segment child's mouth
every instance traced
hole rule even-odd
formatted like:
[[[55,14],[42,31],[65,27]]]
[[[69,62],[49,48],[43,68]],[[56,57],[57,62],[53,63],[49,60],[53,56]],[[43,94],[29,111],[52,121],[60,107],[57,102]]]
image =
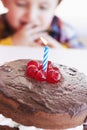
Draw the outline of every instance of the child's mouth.
[[[20,22],[19,30],[20,29],[22,28],[26,25],[28,24],[25,22]]]
[[[21,22],[20,25],[23,26],[27,25],[27,23],[25,22]]]

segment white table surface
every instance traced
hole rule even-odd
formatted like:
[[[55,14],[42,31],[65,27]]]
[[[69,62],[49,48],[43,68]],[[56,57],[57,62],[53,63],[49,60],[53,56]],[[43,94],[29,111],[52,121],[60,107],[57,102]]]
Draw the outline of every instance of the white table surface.
[[[87,76],[87,60],[86,62],[87,56],[87,50],[79,50],[73,49],[75,50],[71,49],[64,49],[58,50],[50,49],[49,54],[49,60],[53,61],[51,62],[55,62],[57,63],[66,65],[70,67],[73,67],[77,69],[81,72],[85,73]],[[0,46],[0,64],[2,64],[6,62],[11,61],[18,59],[25,59],[23,58],[36,59],[43,60],[44,48],[37,48],[33,49],[35,48],[23,47],[8,47]],[[4,119],[4,116],[3,118],[1,114],[0,119],[0,124],[6,124],[4,123],[11,124],[12,124],[11,121],[7,120],[8,119]],[[22,126],[20,126],[20,130],[37,130],[34,128],[26,128]],[[79,127],[72,129],[68,129],[71,130],[82,130],[82,126],[80,127]]]
[[[67,49],[63,49],[59,50],[50,49],[49,52],[49,60],[51,60],[53,62],[60,63],[58,64],[63,64],[68,66],[73,67],[77,69],[81,72],[85,72],[83,73],[87,74],[87,52],[86,48],[85,50]],[[44,48],[37,48],[33,49],[35,48],[23,47],[8,47],[0,46],[0,64],[10,61],[18,59],[28,58],[33,59],[38,59],[43,60]]]

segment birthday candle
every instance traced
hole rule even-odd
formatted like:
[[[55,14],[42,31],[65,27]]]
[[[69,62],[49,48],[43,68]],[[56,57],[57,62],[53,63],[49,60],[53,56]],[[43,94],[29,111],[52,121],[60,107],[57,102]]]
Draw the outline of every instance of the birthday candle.
[[[43,71],[45,71],[46,73],[48,63],[48,59],[49,47],[47,45],[47,41],[43,38],[41,36],[41,39],[45,45],[44,51],[43,62]]]

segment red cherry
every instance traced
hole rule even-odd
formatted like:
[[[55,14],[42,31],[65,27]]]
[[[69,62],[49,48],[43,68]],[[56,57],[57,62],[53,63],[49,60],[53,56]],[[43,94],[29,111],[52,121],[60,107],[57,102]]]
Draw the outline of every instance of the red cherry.
[[[27,69],[27,75],[33,78],[35,78],[36,74],[38,70],[38,68],[34,65],[29,65]]]
[[[46,74],[42,71],[44,70],[39,70],[37,73],[35,78],[37,79],[35,80],[42,81],[46,81]]]
[[[42,70],[43,66],[41,63],[38,68],[38,70]]]
[[[47,68],[52,68],[52,64],[51,61],[48,61],[48,65]]]
[[[47,81],[51,83],[56,83],[60,80],[61,76],[59,72],[60,71],[53,70],[55,69],[51,69],[47,72],[47,76],[45,77],[47,77]]]
[[[57,67],[53,67],[54,72],[55,71],[58,71],[59,73],[59,69]]]
[[[32,60],[27,63],[27,67],[31,65],[35,65],[38,69],[39,65],[40,64],[36,61]]]
[[[52,61],[48,61],[47,71],[45,73],[43,70],[43,65],[41,64],[39,64],[39,62],[32,60],[28,62],[27,65],[27,72],[26,72],[28,76],[31,76],[29,77],[34,78],[39,81],[47,81],[51,83],[56,83],[60,80],[61,76],[59,69],[57,67],[53,67],[52,63],[50,62]]]

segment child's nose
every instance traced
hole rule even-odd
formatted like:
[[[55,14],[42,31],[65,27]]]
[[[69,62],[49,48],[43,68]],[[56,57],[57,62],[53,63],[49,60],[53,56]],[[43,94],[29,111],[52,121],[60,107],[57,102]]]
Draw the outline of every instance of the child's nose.
[[[37,10],[31,9],[27,11],[25,15],[26,18],[28,22],[33,23],[31,22],[36,22],[38,19],[38,15],[39,15]]]

